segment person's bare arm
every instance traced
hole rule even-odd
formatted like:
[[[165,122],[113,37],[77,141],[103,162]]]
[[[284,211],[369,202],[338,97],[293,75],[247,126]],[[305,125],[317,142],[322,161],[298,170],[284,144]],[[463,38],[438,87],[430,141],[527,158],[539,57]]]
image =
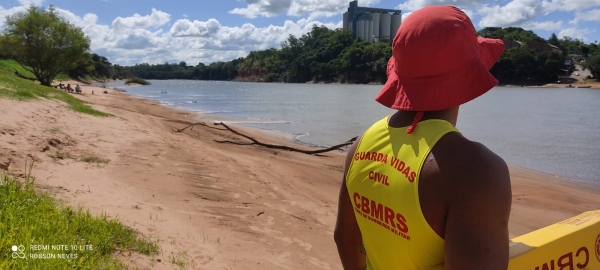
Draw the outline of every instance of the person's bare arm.
[[[350,149],[347,155],[345,164],[344,175],[339,194],[338,211],[337,219],[334,234],[334,238],[343,267],[347,270],[359,270],[366,269],[366,252],[362,243],[362,236],[355,217],[353,206],[348,193],[345,176],[358,143],[354,143]]]
[[[459,161],[451,179],[454,180],[448,199],[448,208],[445,233],[445,264],[446,270],[464,269],[507,269],[509,248],[508,223],[511,206],[512,197],[509,172],[505,162],[482,145],[476,144],[472,147],[463,148],[464,153],[469,153],[470,158],[465,158]]]

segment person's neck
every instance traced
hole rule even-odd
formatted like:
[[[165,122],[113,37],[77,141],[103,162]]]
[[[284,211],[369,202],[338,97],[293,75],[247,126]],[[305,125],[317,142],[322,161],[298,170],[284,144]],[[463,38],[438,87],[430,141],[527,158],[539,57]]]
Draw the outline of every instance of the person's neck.
[[[456,126],[459,108],[458,105],[457,107],[444,110],[430,111],[424,112],[424,114],[420,121],[432,119],[438,119],[447,121],[454,126]],[[418,112],[414,111],[398,111],[391,116],[389,120],[389,125],[392,127],[403,127],[411,125],[414,119]]]

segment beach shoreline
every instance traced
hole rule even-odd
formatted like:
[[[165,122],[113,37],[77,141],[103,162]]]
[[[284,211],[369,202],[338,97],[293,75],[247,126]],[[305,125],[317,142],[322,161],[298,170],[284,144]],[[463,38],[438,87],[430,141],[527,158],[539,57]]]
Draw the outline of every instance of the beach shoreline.
[[[0,113],[7,115],[0,122],[0,158],[11,158],[9,173],[22,174],[26,158],[35,158],[34,173],[38,186],[73,205],[82,205],[96,215],[105,213],[112,218],[118,217],[124,224],[159,241],[161,262],[150,263],[152,259],[138,256],[122,258],[133,268],[173,269],[168,257],[180,254],[190,269],[230,269],[247,268],[274,269],[302,267],[312,269],[341,269],[333,238],[339,188],[342,178],[344,154],[336,151],[315,156],[254,146],[217,143],[222,140],[248,142],[233,133],[203,126],[195,126],[184,133],[172,132],[202,120],[213,128],[212,122],[226,120],[217,116],[171,108],[154,101],[111,90],[83,85],[84,94],[74,96],[91,103],[92,108],[115,115],[103,118],[73,112],[57,101],[45,100],[22,102],[0,99]],[[600,209],[600,187],[566,180],[510,165],[513,193],[513,205],[509,227],[511,238],[574,216],[586,211]],[[259,129],[235,125],[235,129],[264,142],[309,149],[309,147]],[[106,164],[93,164],[80,161],[82,157],[96,157],[111,161]]]

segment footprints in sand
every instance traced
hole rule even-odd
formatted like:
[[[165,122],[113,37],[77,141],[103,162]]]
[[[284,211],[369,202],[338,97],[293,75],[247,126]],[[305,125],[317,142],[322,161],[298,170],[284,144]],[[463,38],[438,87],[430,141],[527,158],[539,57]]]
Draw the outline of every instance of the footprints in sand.
[[[279,234],[283,234],[281,233],[283,232],[275,230],[268,228],[262,228],[262,229],[256,226],[249,226],[250,229],[254,231],[260,232],[265,234],[273,236],[271,235],[275,233]]]
[[[275,239],[283,242],[284,244],[289,245],[297,244],[298,246],[302,248],[306,251],[311,251],[313,245],[300,239],[286,236],[280,231],[272,229],[275,224],[275,218],[272,216],[267,216],[265,222],[261,223],[261,227],[255,226],[249,226],[250,229],[257,232],[263,233]],[[246,220],[247,218],[243,215],[239,218]]]
[[[281,268],[287,269],[291,269],[294,264],[291,259],[292,253],[288,252],[283,252],[275,257],[274,259],[269,259],[269,262]],[[314,257],[309,257],[308,261],[309,263],[322,269],[330,270],[331,266],[327,263],[319,260],[318,258]]]
[[[310,263],[323,269],[327,269],[327,270],[331,269],[330,265],[328,263],[324,262],[321,261],[314,257],[310,257],[309,262]]]
[[[310,244],[299,239],[295,238],[293,238],[293,241],[299,244],[299,246],[304,248],[306,251],[310,251],[311,250],[313,246]]]
[[[267,222],[263,225],[266,226],[271,226],[275,224],[274,219],[272,216],[268,216],[267,218]]]
[[[310,251],[311,250],[313,246],[310,244],[299,239],[295,238],[285,237],[281,237],[273,236],[274,239],[280,240],[288,244],[292,244],[296,243],[305,250],[308,251]]]
[[[257,199],[260,197],[251,192],[247,191],[244,192],[249,195],[252,199]]]
[[[282,268],[288,269],[292,269],[290,260],[288,259],[292,254],[289,252],[284,252],[276,257],[275,259],[270,259],[269,261],[273,264]]]

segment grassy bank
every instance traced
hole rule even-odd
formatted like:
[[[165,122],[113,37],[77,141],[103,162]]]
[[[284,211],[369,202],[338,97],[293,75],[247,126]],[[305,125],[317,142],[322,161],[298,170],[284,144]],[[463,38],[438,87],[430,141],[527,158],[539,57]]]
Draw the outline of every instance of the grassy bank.
[[[64,207],[60,202],[54,199],[47,194],[36,192],[33,178],[27,177],[21,181],[5,173],[0,173],[0,236],[0,269],[128,269],[123,263],[112,256],[117,251],[127,255],[134,252],[152,256],[158,253],[158,245],[153,241],[139,237],[135,232],[121,224],[118,220],[108,219],[104,214],[100,217],[93,217],[90,213],[79,208],[75,210],[69,206]],[[52,250],[53,246],[66,245],[68,250]],[[34,247],[43,248],[47,245],[49,250],[35,250]],[[46,256],[46,259],[36,259],[35,256]]]
[[[36,78],[34,74],[29,71],[25,69],[18,63],[14,60],[10,59],[0,59],[0,70],[4,70],[7,71],[14,73],[15,71],[17,72],[21,75],[25,77],[34,79]],[[65,74],[61,73],[54,79],[60,81],[71,79]]]
[[[87,105],[87,103],[81,100],[76,98],[71,94],[52,88],[40,85],[31,81],[15,76],[14,71],[18,66],[22,70],[16,70],[22,75],[28,77],[33,74],[28,73],[16,63],[11,63],[12,60],[0,60],[0,98],[8,98],[23,101],[36,99],[40,97],[59,100],[65,102],[74,111],[97,116],[111,116],[111,115],[94,109]]]

